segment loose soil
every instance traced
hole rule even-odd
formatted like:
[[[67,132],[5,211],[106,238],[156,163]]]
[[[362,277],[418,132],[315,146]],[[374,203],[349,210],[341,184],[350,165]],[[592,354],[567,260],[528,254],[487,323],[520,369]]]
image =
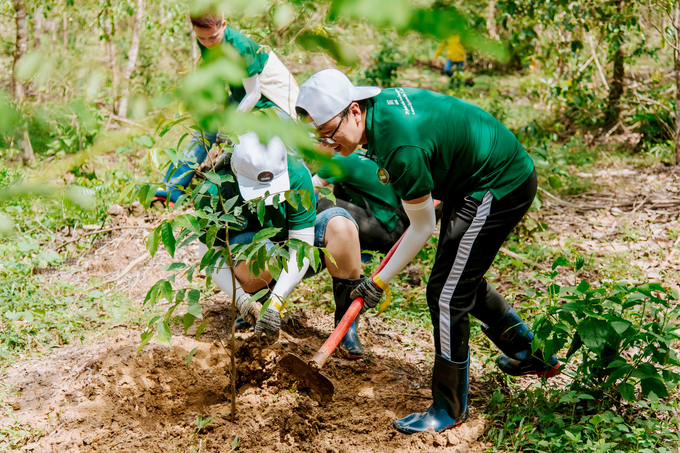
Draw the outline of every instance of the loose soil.
[[[395,419],[426,409],[430,402],[429,385],[433,353],[431,332],[394,319],[363,317],[360,333],[369,355],[362,361],[349,361],[336,352],[323,369],[336,385],[334,401],[322,406],[301,385],[278,369],[277,360],[288,351],[309,359],[332,331],[332,314],[322,308],[291,311],[278,342],[268,344],[248,333],[237,333],[237,420],[230,422],[230,356],[222,344],[228,344],[229,299],[218,292],[203,301],[203,316],[211,322],[200,340],[195,339],[195,327],[185,335],[179,327],[173,329],[173,347],[151,344],[136,356],[140,331],[124,326],[107,336],[94,335],[84,344],[58,348],[38,359],[18,361],[7,370],[1,381],[12,391],[5,400],[14,418],[0,419],[0,425],[32,430],[36,434],[20,449],[37,452],[229,452],[238,436],[238,451],[267,452],[409,452],[414,451],[481,452],[490,447],[479,440],[488,425],[480,413],[493,392],[494,378],[481,381],[477,377],[488,372],[487,361],[472,342],[470,419],[460,427],[441,434],[401,435],[390,426]],[[615,169],[597,177],[603,191],[558,200],[544,199],[544,209],[530,215],[536,222],[545,222],[550,230],[526,239],[527,245],[545,240],[541,247],[574,247],[587,256],[605,258],[620,254],[630,265],[632,279],[643,276],[661,282],[679,274],[680,262],[676,256],[679,239],[670,232],[680,230],[677,205],[678,175],[667,168],[631,169],[624,174]],[[126,294],[140,305],[147,290],[158,279],[168,274],[160,269],[171,261],[196,261],[196,246],[180,249],[174,260],[163,252],[148,258],[142,241],[148,230],[127,228],[98,239],[93,250],[61,269],[45,274],[45,278],[66,281],[87,288],[94,278],[116,282],[105,290]],[[159,219],[149,214],[144,218],[120,216],[111,223],[129,227],[154,225]],[[322,291],[312,297],[323,306],[333,296]],[[213,419],[197,434],[196,418]],[[512,287],[509,281],[499,278],[494,282],[502,291]],[[185,367],[185,358],[194,348],[198,348],[190,364]],[[566,375],[554,379],[556,385],[566,385]],[[531,271],[525,269],[518,273],[530,279]],[[301,293],[312,299],[304,284]],[[594,269],[592,278],[597,280],[599,269]],[[573,283],[567,275],[564,284]]]
[[[41,430],[44,435],[25,445],[21,450],[37,452],[146,452],[191,451],[216,452],[229,451],[237,435],[241,451],[266,452],[356,452],[433,451],[468,452],[484,451],[486,446],[477,440],[484,431],[485,424],[473,404],[471,418],[463,426],[441,434],[429,433],[413,436],[400,435],[390,425],[395,419],[426,408],[429,404],[429,366],[400,350],[398,339],[378,334],[367,335],[366,345],[372,352],[365,360],[353,361],[334,356],[322,370],[336,383],[335,400],[322,406],[293,379],[277,367],[277,360],[288,351],[308,358],[322,343],[332,317],[313,310],[294,312],[295,323],[288,322],[278,342],[272,344],[249,333],[237,334],[237,415],[234,424],[230,420],[230,357],[219,340],[198,341],[189,336],[175,336],[172,347],[154,345],[135,355],[139,340],[135,332],[124,333],[86,345],[60,348],[44,358],[12,366],[5,379],[18,394],[11,399],[22,425]],[[194,437],[198,415],[215,418]],[[212,324],[229,315],[224,311],[209,311],[208,316]],[[193,348],[198,348],[189,366],[185,366],[185,358]],[[471,397],[482,390],[473,382]],[[372,320],[377,330],[381,321]]]

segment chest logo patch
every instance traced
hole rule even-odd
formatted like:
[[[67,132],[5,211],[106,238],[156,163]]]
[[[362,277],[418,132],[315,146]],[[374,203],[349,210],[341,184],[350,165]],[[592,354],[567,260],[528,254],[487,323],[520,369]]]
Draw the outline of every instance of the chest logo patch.
[[[380,167],[377,171],[377,176],[379,180],[383,185],[387,185],[388,184],[390,180],[390,176],[388,172],[385,168]]]
[[[272,181],[274,176],[272,172],[268,171],[263,171],[258,174],[257,179],[259,182],[266,183]]]

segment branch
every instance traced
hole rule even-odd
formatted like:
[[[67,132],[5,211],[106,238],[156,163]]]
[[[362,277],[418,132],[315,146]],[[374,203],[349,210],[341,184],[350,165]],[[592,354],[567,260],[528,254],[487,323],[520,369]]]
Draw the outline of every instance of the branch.
[[[153,229],[157,226],[120,226],[118,227],[114,227],[110,228],[86,233],[75,239],[65,242],[54,250],[57,251],[61,249],[67,245],[79,241],[85,237],[92,235],[114,231],[124,229]]]
[[[148,251],[145,251],[144,253],[133,261],[116,277],[112,279],[106,281],[101,284],[104,286],[117,281],[121,279],[131,271],[134,267],[150,257]]]
[[[546,266],[535,262],[521,255],[515,253],[507,249],[508,248],[501,247],[500,252],[509,257],[517,260],[543,271],[549,271],[550,269]]]

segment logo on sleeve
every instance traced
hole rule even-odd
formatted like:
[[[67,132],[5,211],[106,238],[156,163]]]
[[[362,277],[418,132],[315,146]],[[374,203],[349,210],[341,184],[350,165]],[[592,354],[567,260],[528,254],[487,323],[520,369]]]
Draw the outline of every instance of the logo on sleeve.
[[[388,184],[390,180],[390,176],[388,172],[385,168],[380,167],[377,171],[377,176],[379,180],[383,185],[387,185]]]

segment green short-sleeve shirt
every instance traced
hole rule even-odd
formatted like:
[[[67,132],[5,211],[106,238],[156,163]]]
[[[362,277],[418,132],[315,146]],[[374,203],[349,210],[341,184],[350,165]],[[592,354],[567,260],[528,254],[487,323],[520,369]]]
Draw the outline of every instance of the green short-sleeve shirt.
[[[375,155],[380,166],[385,168],[390,176],[390,183],[399,197],[407,201],[431,194],[436,199],[444,200],[457,196],[469,195],[481,201],[486,191],[490,191],[496,199],[501,199],[522,184],[534,170],[533,161],[513,134],[500,122],[480,108],[457,98],[418,88],[388,88],[369,100],[366,118],[366,131],[370,156]]]
[[[224,38],[223,43],[234,47],[237,51],[244,59],[248,76],[251,77],[262,72],[268,60],[269,56],[265,49],[256,42],[239,31],[225,26]],[[230,85],[230,90],[234,99],[239,102],[245,97],[246,91],[242,85]],[[261,109],[272,107],[276,105],[263,94],[254,108]],[[203,56],[208,49],[203,46],[199,43],[200,50]]]
[[[246,206],[238,219],[239,225],[234,225],[230,228],[236,231],[231,236],[244,232],[256,232],[267,227],[281,228],[281,232],[274,237],[275,242],[288,239],[288,231],[302,229],[315,226],[316,218],[316,204],[311,176],[306,167],[298,160],[288,155],[288,172],[292,190],[307,190],[311,193],[312,206],[309,210],[305,210],[300,203],[296,210],[281,198],[278,209],[272,206],[267,206],[265,211],[264,224],[260,223],[256,212],[251,212]],[[241,197],[237,182],[223,182],[219,187],[212,183],[208,183],[210,186],[205,196],[200,197],[197,206],[201,209],[212,204],[212,199],[216,197],[219,189],[225,202],[238,194],[239,198],[234,206],[242,206],[246,201]],[[225,232],[221,230],[216,241],[216,245],[224,245],[226,236]],[[230,166],[219,172],[222,176],[228,174],[234,176]],[[216,203],[216,211],[221,212],[221,205]],[[201,236],[200,241],[205,242],[205,238]]]
[[[356,152],[345,158],[336,153],[318,172],[319,177],[333,184],[340,184],[350,197],[350,202],[366,209],[366,203],[375,218],[390,232],[394,230],[399,220],[399,216],[395,212],[399,207],[399,199],[390,184],[382,185],[377,176],[378,165],[361,152]]]

